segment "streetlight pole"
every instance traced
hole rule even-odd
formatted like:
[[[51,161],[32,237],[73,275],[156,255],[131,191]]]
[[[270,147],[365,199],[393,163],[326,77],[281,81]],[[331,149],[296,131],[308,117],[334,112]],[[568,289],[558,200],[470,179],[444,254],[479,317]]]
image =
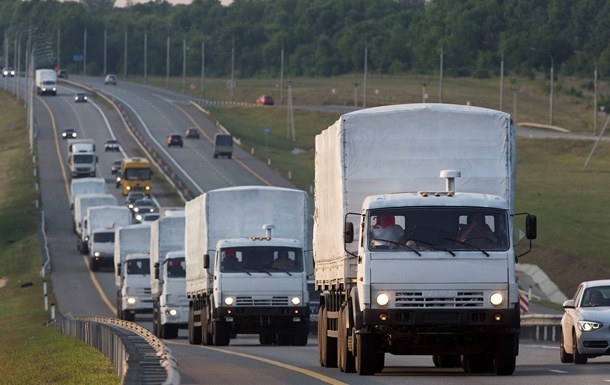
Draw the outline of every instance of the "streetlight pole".
[[[355,82],[353,83],[354,87],[354,107],[358,108],[358,87],[359,83],[357,82]]]
[[[426,88],[429,83],[430,82],[426,79],[421,81],[422,89],[422,103],[425,103],[426,101]]]
[[[511,86],[511,90],[513,93],[513,121],[515,124],[516,126],[517,122],[517,94],[520,88],[519,87],[519,86],[514,85],[516,86]]]
[[[554,60],[553,56],[551,52],[545,51],[532,47],[532,50],[548,54],[551,60],[550,77],[550,95],[549,99],[550,99],[549,103],[550,111],[550,128],[552,128],[553,124],[553,107],[554,85]]]
[[[364,57],[364,73],[363,94],[363,102],[362,107],[366,109],[367,91],[367,86],[368,68],[367,70],[368,64],[368,42],[365,42]]]
[[[182,93],[185,94],[186,90],[186,40],[184,36],[183,37],[183,60],[182,87]]]
[[[441,45],[440,62],[440,73],[439,92],[439,103],[442,103],[443,91],[443,48]]]
[[[500,98],[500,111],[503,111],[503,103],[504,83],[504,52],[502,49],[501,54],[501,71],[500,75],[501,79],[500,81],[501,85]]]
[[[147,84],[147,29],[145,29],[144,38],[144,84]]]

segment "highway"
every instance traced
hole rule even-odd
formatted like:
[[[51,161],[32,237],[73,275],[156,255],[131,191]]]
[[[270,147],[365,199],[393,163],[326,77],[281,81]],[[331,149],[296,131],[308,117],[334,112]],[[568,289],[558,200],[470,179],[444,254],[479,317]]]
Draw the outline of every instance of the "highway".
[[[499,378],[491,374],[466,374],[461,368],[449,369],[434,368],[430,356],[387,356],[384,372],[371,377],[342,373],[337,369],[319,367],[317,355],[317,341],[312,334],[307,347],[260,346],[257,336],[240,336],[227,347],[193,346],[188,344],[185,331],[181,331],[178,339],[165,341],[178,361],[183,384],[405,384],[498,384],[600,384],[610,382],[609,358],[595,358],[585,365],[560,364],[558,344],[521,342],[516,372],[511,376]],[[78,89],[62,83],[57,97],[35,97],[35,117],[37,132],[40,184],[47,226],[47,233],[52,261],[52,280],[58,308],[61,312],[78,316],[83,315],[116,316],[113,270],[105,270],[93,273],[88,270],[86,258],[77,251],[68,197],[69,183],[66,161],[66,144],[61,138],[61,131],[68,127],[76,130],[80,136],[94,138],[98,146],[99,174],[107,180],[109,190],[121,197],[115,188],[110,170],[112,160],[122,155],[103,152],[103,142],[116,136],[127,155],[136,155],[139,149],[132,136],[126,132],[116,111],[96,97],[85,103],[74,104],[73,94]],[[189,181],[189,189],[201,192],[220,187],[253,184],[266,184],[293,187],[289,182],[282,179],[249,156],[248,151],[236,150],[234,159],[213,159],[209,138],[217,131],[215,123],[209,121],[182,96],[157,89],[121,82],[116,86],[105,86],[101,79],[73,77],[88,87],[99,89],[122,103],[167,163],[175,165],[175,172]],[[188,126],[196,126],[202,131],[202,139],[185,141],[184,148],[166,148],[165,139],[170,132],[183,132]],[[157,197],[162,205],[169,206],[183,203],[169,196]],[[137,316],[136,321],[147,328],[151,327],[150,316]]]

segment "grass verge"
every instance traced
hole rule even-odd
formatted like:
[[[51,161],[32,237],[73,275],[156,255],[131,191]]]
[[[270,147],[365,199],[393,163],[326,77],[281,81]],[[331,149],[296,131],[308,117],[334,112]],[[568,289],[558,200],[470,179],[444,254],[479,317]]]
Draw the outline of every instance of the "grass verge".
[[[31,158],[29,154],[25,112],[21,104],[3,91],[0,95],[0,131],[4,144],[0,153],[0,248],[0,278],[4,285],[0,290],[0,372],[2,376],[0,384],[82,384],[89,383],[118,384],[119,380],[110,363],[99,351],[72,337],[61,334],[57,328],[44,326],[51,315],[44,309],[43,294],[43,279],[40,275],[41,256],[37,233],[37,210],[34,204],[36,197]],[[49,282],[49,304],[54,302]]]

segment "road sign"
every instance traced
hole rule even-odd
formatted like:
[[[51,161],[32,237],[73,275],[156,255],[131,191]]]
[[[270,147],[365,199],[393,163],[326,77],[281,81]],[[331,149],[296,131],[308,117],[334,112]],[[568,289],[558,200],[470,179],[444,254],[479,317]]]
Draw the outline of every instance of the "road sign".
[[[83,55],[78,55],[78,54],[73,56],[73,61],[78,62],[83,61],[84,57]]]
[[[232,89],[234,85],[232,80],[227,80],[227,83],[226,84],[228,89]]]

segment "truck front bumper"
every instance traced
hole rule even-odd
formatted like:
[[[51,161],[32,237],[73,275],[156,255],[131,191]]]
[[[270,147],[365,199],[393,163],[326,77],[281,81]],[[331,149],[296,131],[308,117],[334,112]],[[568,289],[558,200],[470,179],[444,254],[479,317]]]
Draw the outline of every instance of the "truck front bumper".
[[[225,307],[217,308],[215,314],[215,319],[227,322],[232,323],[234,330],[240,333],[259,333],[267,329],[272,329],[276,332],[289,331],[293,329],[295,324],[304,324],[308,329],[309,325],[309,307]]]

